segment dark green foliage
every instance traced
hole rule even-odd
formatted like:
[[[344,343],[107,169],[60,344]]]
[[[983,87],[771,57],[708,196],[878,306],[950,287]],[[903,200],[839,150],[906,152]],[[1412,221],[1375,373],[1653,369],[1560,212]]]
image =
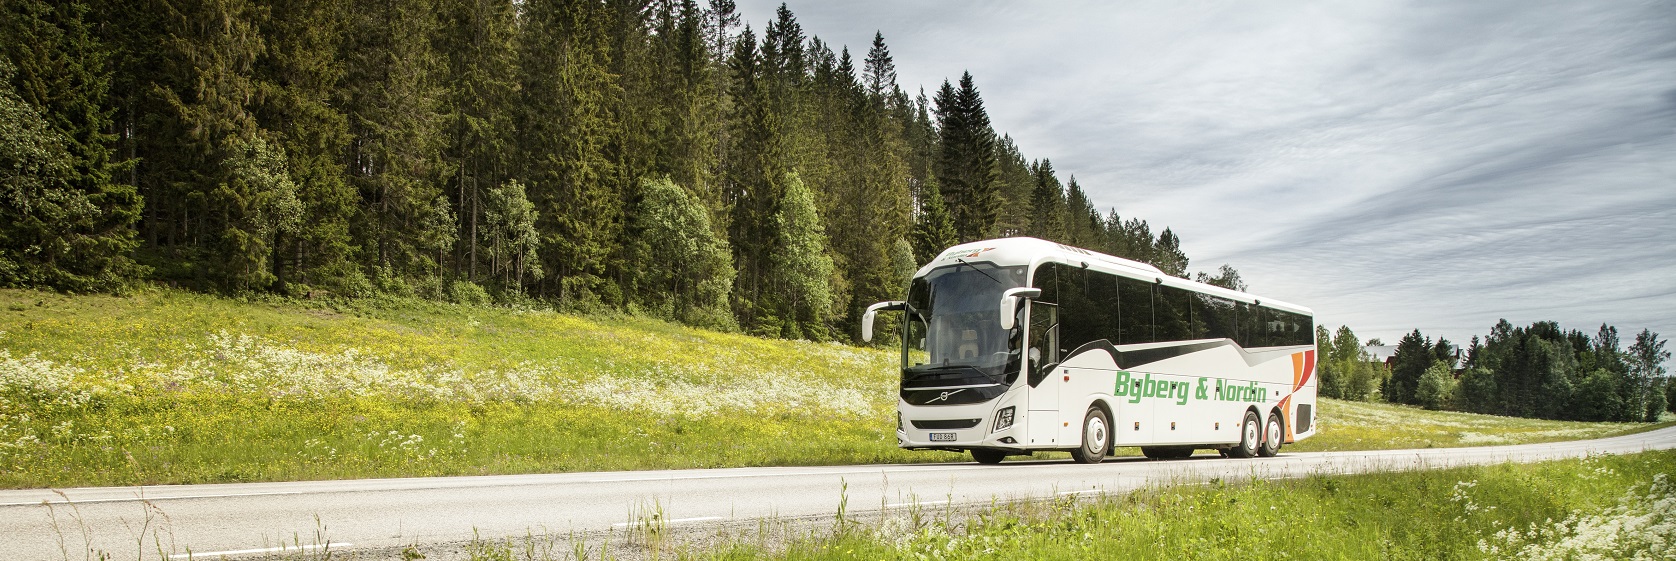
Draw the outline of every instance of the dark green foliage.
[[[1393,357],[1391,377],[1382,388],[1382,395],[1391,403],[1418,404],[1415,392],[1420,378],[1434,360],[1431,351],[1431,341],[1424,337],[1417,329],[1401,338]]]
[[[925,191],[926,195],[922,203],[920,213],[913,230],[913,244],[916,257],[920,263],[928,263],[943,251],[959,242],[950,216],[934,182]]]
[[[1628,410],[1627,415],[1637,416],[1649,421],[1655,420],[1667,404],[1658,402],[1663,396],[1659,385],[1665,380],[1666,368],[1662,365],[1670,359],[1671,353],[1665,349],[1667,341],[1660,339],[1658,334],[1645,329],[1636,336],[1636,340],[1627,351],[1628,372],[1625,405]]]
[[[5,207],[0,212],[0,284],[49,286],[67,290],[107,290],[120,287],[144,271],[134,265],[130,255],[137,245],[133,227],[143,204],[134,187],[118,176],[132,163],[114,154],[113,109],[110,103],[110,49],[95,34],[96,22],[86,1],[7,0],[0,3],[0,57],[7,65],[0,73],[0,101],[6,114],[0,169]]]
[[[476,280],[484,257],[479,250],[487,234],[483,227],[485,191],[502,184],[514,174],[515,136],[514,122],[519,100],[516,6],[511,0],[460,0],[443,3],[442,26],[437,42],[447,63],[444,103],[446,145],[441,153],[453,172],[446,190],[457,212],[460,227],[457,238],[463,242],[453,249],[452,265],[455,275]]]
[[[204,290],[298,296],[400,294],[473,302],[529,299],[591,309],[634,307],[682,321],[789,337],[852,339],[867,304],[901,297],[908,274],[950,246],[982,238],[1026,234],[1145,261],[1183,277],[1188,262],[1171,230],[1155,236],[1144,220],[1101,214],[1074,176],[1064,185],[1047,159],[1032,162],[1010,136],[995,131],[969,72],[931,98],[903,92],[885,36],[876,33],[862,58],[807,33],[785,4],[757,37],[728,0],[379,0],[369,3],[344,0],[1,0],[0,193],[0,284],[110,291],[142,276]],[[659,269],[672,250],[704,255],[690,269]]]
[[[710,327],[728,327],[732,321],[727,299],[732,290],[734,275],[731,252],[726,241],[718,236],[711,225],[707,209],[683,189],[666,179],[647,183],[642,190],[643,195],[634,215],[639,238],[635,247],[640,278],[634,292],[637,305],[662,317]]]
[[[1027,235],[1052,240],[1063,239],[1065,214],[1059,211],[1065,203],[1064,190],[1054,172],[1051,162],[1046,158],[1032,164],[1031,169],[1034,180],[1030,197],[1031,221],[1026,231]]]
[[[1676,413],[1676,382],[1667,376],[1663,381],[1666,409],[1672,413]]]
[[[967,72],[961,76],[959,91],[945,80],[935,99],[941,150],[937,173],[941,194],[949,210],[956,237],[962,241],[975,241],[993,236],[1002,202],[997,183],[998,170],[995,146],[995,135],[971,74]]]
[[[791,339],[825,340],[828,336],[824,323],[833,303],[829,280],[833,272],[833,262],[826,252],[826,237],[812,194],[794,173],[787,181],[784,201],[774,218],[776,229],[782,240],[771,253],[769,283],[778,297],[772,307],[780,319],[780,337]]]
[[[1475,336],[1465,352],[1466,369],[1462,372],[1455,407],[1462,410],[1507,415],[1571,420],[1632,422],[1654,420],[1667,405],[1661,382],[1666,355],[1645,354],[1643,349],[1659,345],[1657,334],[1644,330],[1629,351],[1620,350],[1617,329],[1603,324],[1594,338],[1575,330],[1563,332],[1555,322],[1537,322],[1519,329],[1502,319],[1482,342]],[[1434,356],[1441,354],[1442,342],[1432,349]]]

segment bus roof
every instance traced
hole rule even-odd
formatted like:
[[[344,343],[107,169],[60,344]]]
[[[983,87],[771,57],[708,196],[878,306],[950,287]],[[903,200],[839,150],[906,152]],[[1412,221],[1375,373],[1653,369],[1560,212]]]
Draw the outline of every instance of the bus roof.
[[[1166,274],[1152,265],[1032,237],[1010,237],[959,244],[944,251],[916,273],[915,277],[924,275],[935,269],[962,261],[971,262],[987,262],[1000,266],[1028,265],[1033,268],[1041,263],[1055,262],[1098,270],[1108,273],[1151,282],[1240,302],[1313,315],[1313,311],[1306,307],[1177,277]]]

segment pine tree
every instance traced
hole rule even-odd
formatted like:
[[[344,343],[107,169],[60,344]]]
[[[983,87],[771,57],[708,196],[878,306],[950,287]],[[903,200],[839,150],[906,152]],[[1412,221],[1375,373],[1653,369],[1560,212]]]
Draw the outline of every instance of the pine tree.
[[[897,76],[893,59],[880,31],[876,31],[873,41],[866,58],[865,70],[863,76],[870,95],[874,98],[883,98],[887,92],[895,88]]]
[[[245,0],[199,0],[181,8],[180,17],[167,20],[165,67],[158,72],[160,94],[169,109],[151,135],[160,139],[150,147],[162,156],[147,177],[169,187],[160,193],[175,204],[165,216],[180,223],[168,240],[174,247],[174,254],[185,266],[173,272],[207,287],[228,291],[267,290],[275,280],[272,257],[277,238],[294,231],[299,221],[295,182],[290,179],[288,157],[276,134],[258,127],[255,103],[261,88],[255,69],[266,45],[260,29],[267,16],[266,9]]]
[[[1187,277],[1188,258],[1180,248],[1180,239],[1167,227],[1159,236],[1153,251],[1151,263],[1165,273],[1174,276],[1185,278]]]
[[[1419,379],[1433,361],[1430,350],[1431,344],[1430,340],[1423,337],[1417,329],[1401,338],[1392,360],[1392,376],[1383,389],[1382,393],[1391,403],[1417,404],[1415,392]]]
[[[1033,208],[1030,204],[1035,187],[1036,179],[1028,162],[1010,135],[1002,135],[996,145],[996,164],[995,191],[997,199],[997,210],[994,236],[1001,237],[1023,235],[1031,225]],[[1069,239],[1057,239],[1063,242],[1070,243]],[[1060,207],[1061,215],[1064,209]]]
[[[768,292],[769,254],[780,243],[778,230],[773,218],[779,213],[786,175],[784,148],[780,134],[781,124],[764,89],[765,74],[752,29],[747,25],[734,43],[734,50],[729,63],[734,90],[731,94],[734,113],[729,120],[735,130],[729,135],[733,140],[727,161],[728,203],[730,209],[729,236],[738,270],[734,302],[741,326],[749,330],[758,330],[766,324],[779,327]]]

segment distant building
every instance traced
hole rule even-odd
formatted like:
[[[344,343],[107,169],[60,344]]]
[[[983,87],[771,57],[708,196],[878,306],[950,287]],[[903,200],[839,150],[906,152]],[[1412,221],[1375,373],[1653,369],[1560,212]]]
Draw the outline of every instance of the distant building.
[[[1368,355],[1370,361],[1388,365],[1389,366],[1395,354],[1397,347],[1396,345],[1369,345],[1363,347],[1362,351]]]

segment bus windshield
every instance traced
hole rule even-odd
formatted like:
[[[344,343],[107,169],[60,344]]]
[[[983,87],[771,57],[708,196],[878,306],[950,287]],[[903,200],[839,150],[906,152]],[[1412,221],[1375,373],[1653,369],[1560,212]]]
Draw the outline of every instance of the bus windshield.
[[[974,369],[997,384],[1009,373],[1009,362],[1016,371],[1021,334],[1017,328],[1009,332],[1001,329],[998,314],[1002,294],[1006,289],[1025,286],[1026,267],[1001,267],[988,263],[962,263],[937,269],[912,281],[907,302],[908,313],[905,342],[904,369],[908,371],[964,367]]]

